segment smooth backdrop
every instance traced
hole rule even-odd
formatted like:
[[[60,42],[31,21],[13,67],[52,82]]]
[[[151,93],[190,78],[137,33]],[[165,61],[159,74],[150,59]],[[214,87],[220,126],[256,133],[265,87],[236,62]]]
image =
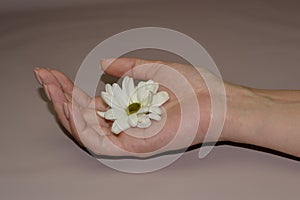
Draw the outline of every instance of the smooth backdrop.
[[[300,170],[299,162],[272,154],[231,146],[217,146],[205,159],[199,160],[197,156],[198,150],[190,151],[169,167],[153,173],[137,175],[121,173],[106,167],[76,146],[64,133],[57,124],[45,100],[40,94],[32,70],[37,66],[59,69],[74,79],[77,69],[89,51],[100,42],[112,35],[131,28],[147,26],[154,26],[170,28],[183,32],[196,40],[203,45],[215,61],[225,80],[253,87],[275,89],[300,89],[300,2],[295,0],[279,1],[258,0],[246,1],[235,0],[185,1],[176,0],[148,1],[116,1],[85,1],[81,0],[71,1],[5,0],[0,2],[0,85],[1,89],[0,120],[0,200],[21,199],[27,200],[38,199],[48,200],[59,199],[71,200],[84,199],[170,199],[241,200],[266,199],[279,200],[286,199],[299,200]],[[155,52],[137,52],[142,58],[169,60],[176,60],[176,56]]]

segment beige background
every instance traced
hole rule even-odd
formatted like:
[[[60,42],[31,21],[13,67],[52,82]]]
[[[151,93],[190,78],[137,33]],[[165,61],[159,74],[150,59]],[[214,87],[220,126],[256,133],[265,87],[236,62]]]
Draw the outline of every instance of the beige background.
[[[182,32],[194,38],[205,47],[215,61],[225,80],[259,88],[300,89],[300,13],[300,3],[291,0],[285,1],[233,1],[178,1],[90,1],[85,4],[83,0],[69,1],[39,1],[35,0],[19,1],[5,1],[0,2],[0,76],[1,94],[0,183],[0,199],[73,199],[203,199],[244,200],[251,199],[294,200],[299,199],[300,171],[299,162],[267,153],[231,146],[217,146],[203,161],[197,158],[198,150],[190,151],[169,167],[153,173],[138,175],[121,173],[106,167],[81,150],[69,139],[64,134],[48,109],[47,102],[42,99],[38,91],[39,87],[34,78],[32,71],[35,66],[44,66],[62,70],[73,79],[80,64],[90,50],[100,42],[112,35],[131,28],[146,26],[155,26],[171,28]],[[171,56],[152,53],[140,54],[145,58],[176,59]]]

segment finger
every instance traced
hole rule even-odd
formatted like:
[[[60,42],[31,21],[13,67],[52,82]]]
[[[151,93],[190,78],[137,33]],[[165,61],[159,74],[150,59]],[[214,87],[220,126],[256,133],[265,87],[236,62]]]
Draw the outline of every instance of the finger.
[[[112,143],[108,136],[102,136],[96,131],[87,124],[85,120],[78,107],[75,105],[68,104],[68,108],[70,113],[70,121],[71,131],[75,138],[76,138],[86,147],[94,153],[98,155],[108,155],[112,156],[123,155],[126,153]],[[111,135],[112,139],[116,142],[117,142],[115,135]],[[107,129],[101,129],[103,130],[110,131]]]
[[[38,67],[37,67],[33,70],[35,77],[40,85],[43,85],[41,78],[39,74],[39,72],[40,68]]]
[[[59,120],[65,128],[69,131],[71,130],[69,124],[69,122],[66,115],[64,111],[63,104],[67,101],[61,89],[54,84],[49,84],[51,85],[44,85],[44,89],[47,95],[50,99],[53,105],[53,107],[56,113]]]
[[[41,85],[45,84],[49,85],[50,84],[56,85],[56,86],[61,88],[67,100],[67,101],[71,102],[73,97],[76,102],[77,103],[82,106],[85,107],[89,106],[91,108],[93,105],[96,109],[101,110],[105,109],[104,103],[101,98],[96,98],[95,102],[91,97],[90,97],[83,91],[77,87],[74,87],[74,85],[72,81],[66,76],[62,73],[56,70],[47,69],[41,68],[36,68],[34,71],[37,79]]]
[[[73,90],[74,85],[72,81],[65,75],[59,71],[53,69],[49,69],[49,71],[56,79],[60,85],[60,86],[63,90],[64,92],[71,95]]]
[[[91,109],[102,110],[100,111],[106,110],[106,106],[107,107],[105,103],[102,99],[103,98],[99,97],[92,98],[85,93],[84,91],[77,87],[75,87],[74,86],[73,91],[71,94],[65,93],[66,98],[68,101],[68,102],[72,103],[72,101],[73,101],[78,104],[82,107],[86,107]]]
[[[101,66],[104,71],[108,74],[113,76],[120,77],[129,72],[130,76],[136,79],[146,80],[153,79],[153,76],[154,78],[156,74],[158,74],[161,69],[162,66],[165,65],[172,67],[173,67],[175,63],[171,63],[159,61],[153,61],[134,58],[119,58],[115,59],[106,59],[101,61]],[[146,67],[139,67],[138,69],[138,66],[142,66],[143,65],[148,66]],[[180,63],[176,65],[180,66]]]
[[[56,77],[53,72],[54,70],[47,69],[43,68],[36,68],[34,71],[36,76],[38,80],[41,85],[54,85],[56,86],[62,90],[65,96],[67,101],[71,101],[72,98],[73,84],[65,75],[56,71],[56,75],[58,74],[60,75]]]
[[[56,70],[49,70],[49,71],[57,81],[64,92],[68,100],[71,101],[73,97],[75,101],[80,105],[84,107],[87,107],[91,100],[91,97],[84,92],[84,91],[79,88],[74,86],[73,82],[66,76],[62,73]]]
[[[71,99],[74,98],[74,99],[80,106],[85,107],[94,108],[98,110],[102,110],[105,109],[105,105],[102,99],[99,97],[93,99],[87,94],[82,90],[74,85],[72,81],[66,76],[62,73],[56,70],[50,70],[50,71],[55,77],[60,84],[60,85],[65,93],[68,100],[71,102]]]
[[[56,78],[53,75],[48,69],[42,68],[36,68],[34,71],[35,75],[37,79],[41,85],[47,84],[47,85],[51,84],[58,85],[56,86],[60,87],[60,85]]]

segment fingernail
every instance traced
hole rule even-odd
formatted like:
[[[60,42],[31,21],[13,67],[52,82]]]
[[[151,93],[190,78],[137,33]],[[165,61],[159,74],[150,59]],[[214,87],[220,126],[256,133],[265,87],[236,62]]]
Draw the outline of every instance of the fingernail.
[[[34,73],[35,77],[41,86],[43,84],[39,75],[39,72],[38,72],[40,68],[36,67],[34,70]]]
[[[48,85],[44,85],[44,90],[47,97],[51,102],[51,97],[49,91]]]
[[[115,60],[117,60],[113,58],[109,58],[107,59],[101,59],[101,61],[100,61],[102,69],[104,69],[104,70]]]
[[[69,111],[68,105],[65,101],[65,103],[63,103],[63,107],[64,113],[67,119],[69,119],[70,116]]]
[[[66,101],[72,102],[72,98],[71,95],[70,95],[66,93],[64,94],[66,99],[68,100]]]

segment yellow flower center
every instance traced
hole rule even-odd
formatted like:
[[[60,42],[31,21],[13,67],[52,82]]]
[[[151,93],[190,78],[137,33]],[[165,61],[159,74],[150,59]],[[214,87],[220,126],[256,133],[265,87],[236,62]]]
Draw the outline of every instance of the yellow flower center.
[[[127,114],[130,115],[135,113],[139,111],[138,110],[141,108],[141,104],[139,103],[133,103],[129,105],[126,110]]]

